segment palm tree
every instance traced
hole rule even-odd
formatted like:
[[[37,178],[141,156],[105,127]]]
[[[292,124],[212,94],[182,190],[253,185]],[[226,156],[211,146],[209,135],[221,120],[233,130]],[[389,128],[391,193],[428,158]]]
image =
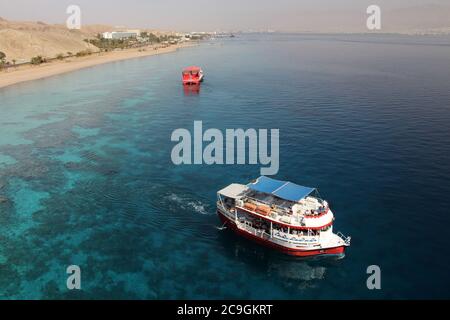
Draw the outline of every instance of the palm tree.
[[[6,62],[5,59],[6,61],[6,54],[0,51],[0,70],[3,69],[4,66]]]

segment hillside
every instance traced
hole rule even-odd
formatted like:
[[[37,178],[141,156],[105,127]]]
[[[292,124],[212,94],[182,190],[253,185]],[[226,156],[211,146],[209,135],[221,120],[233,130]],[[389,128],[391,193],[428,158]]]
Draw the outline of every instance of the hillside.
[[[83,31],[73,30],[68,30],[65,26],[59,25],[49,25],[42,22],[16,22],[10,21],[0,18],[0,51],[5,52],[8,61],[16,60],[17,63],[28,62],[33,57],[39,55],[49,58],[54,58],[60,53],[65,54],[69,52],[75,53],[83,50],[90,49],[94,51],[99,50],[95,47],[85,42],[84,39],[95,36],[96,32],[106,29],[108,27],[98,26],[94,26]]]

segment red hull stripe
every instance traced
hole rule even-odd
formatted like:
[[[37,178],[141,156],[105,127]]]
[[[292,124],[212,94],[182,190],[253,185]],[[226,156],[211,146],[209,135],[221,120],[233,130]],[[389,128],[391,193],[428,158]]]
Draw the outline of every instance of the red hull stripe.
[[[284,227],[289,227],[290,229],[299,230],[319,230],[327,227],[333,225],[333,220],[329,223],[322,226],[316,227],[309,227],[295,226],[280,222],[264,216],[254,212],[241,207],[238,207],[239,210],[243,211],[263,219],[267,221],[272,222],[278,225],[280,225]]]
[[[300,249],[289,248],[279,245],[275,243],[264,240],[256,236],[237,228],[236,224],[225,216],[219,211],[217,211],[218,215],[222,222],[228,226],[236,233],[258,243],[275,249],[286,254],[294,256],[300,256],[304,257],[308,256],[325,255],[342,255],[345,251],[345,246],[340,246],[331,248],[321,249],[304,250]]]

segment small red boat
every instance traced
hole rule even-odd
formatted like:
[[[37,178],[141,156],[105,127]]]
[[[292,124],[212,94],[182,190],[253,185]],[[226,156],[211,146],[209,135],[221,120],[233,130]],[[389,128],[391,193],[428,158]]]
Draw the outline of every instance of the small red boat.
[[[196,66],[191,66],[184,69],[183,70],[182,75],[182,79],[183,85],[196,85],[200,84],[203,80],[204,76],[203,72],[201,68]]]

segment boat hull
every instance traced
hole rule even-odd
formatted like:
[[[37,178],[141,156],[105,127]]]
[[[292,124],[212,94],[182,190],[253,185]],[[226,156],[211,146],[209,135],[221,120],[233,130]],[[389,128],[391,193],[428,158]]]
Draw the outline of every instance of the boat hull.
[[[269,247],[285,254],[293,256],[302,257],[325,256],[344,256],[346,245],[328,248],[312,249],[297,249],[283,246],[273,242],[263,239],[248,232],[237,227],[234,221],[231,220],[218,210],[217,209],[217,214],[224,225],[228,228],[232,230],[237,234],[264,246]]]

